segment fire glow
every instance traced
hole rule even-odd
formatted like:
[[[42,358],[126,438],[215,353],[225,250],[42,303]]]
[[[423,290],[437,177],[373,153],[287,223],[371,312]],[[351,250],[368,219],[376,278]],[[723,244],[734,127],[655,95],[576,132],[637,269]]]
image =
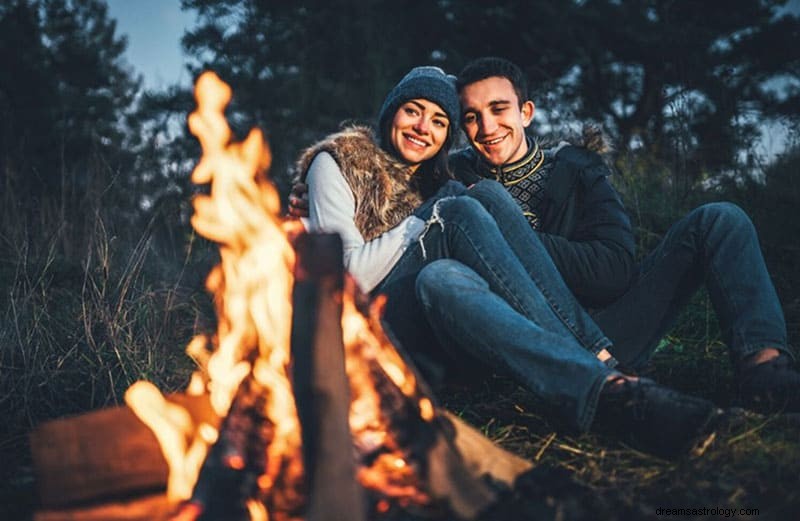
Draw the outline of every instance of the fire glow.
[[[289,374],[295,254],[289,238],[300,233],[299,222],[280,219],[279,195],[265,175],[272,158],[261,132],[255,128],[241,143],[231,143],[232,134],[223,113],[231,97],[231,89],[213,73],[204,73],[196,83],[197,110],[189,116],[189,127],[202,145],[203,157],[191,175],[193,183],[210,185],[210,193],[195,197],[192,224],[199,234],[219,244],[221,263],[210,272],[206,286],[214,296],[219,328],[214,336],[198,336],[191,341],[186,351],[201,367],[193,376],[186,393],[207,394],[219,419],[233,413],[232,407],[242,386],[257,389],[268,436],[255,494],[247,501],[246,509],[253,520],[292,519],[305,500],[301,429]],[[346,368],[351,398],[349,420],[357,461],[357,478],[364,488],[378,492],[378,510],[388,509],[389,503],[424,505],[432,500],[420,487],[414,458],[397,439],[390,421],[432,422],[435,416],[432,402],[421,392],[415,376],[380,328],[379,319],[383,301],[374,302],[367,318],[355,306],[355,284],[349,279],[342,296],[344,309],[342,323]],[[174,502],[190,500],[208,452],[221,435],[219,425],[194,424],[186,409],[166,401],[154,385],[139,381],[126,392],[126,402],[157,437],[169,467],[168,496]],[[240,453],[225,455],[224,464],[237,471],[249,464]],[[184,508],[176,519],[195,519],[198,514]],[[403,398],[389,401],[387,394]],[[275,512],[274,504],[285,506]]]

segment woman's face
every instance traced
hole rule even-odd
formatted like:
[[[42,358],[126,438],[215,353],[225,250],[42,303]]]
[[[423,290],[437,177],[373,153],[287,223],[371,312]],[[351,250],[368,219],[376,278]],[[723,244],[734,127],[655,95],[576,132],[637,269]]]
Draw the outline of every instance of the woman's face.
[[[414,170],[423,162],[434,157],[441,149],[447,139],[448,129],[450,123],[444,111],[436,104],[425,99],[418,98],[407,101],[398,108],[391,125],[390,138],[392,144],[402,160],[411,165]]]

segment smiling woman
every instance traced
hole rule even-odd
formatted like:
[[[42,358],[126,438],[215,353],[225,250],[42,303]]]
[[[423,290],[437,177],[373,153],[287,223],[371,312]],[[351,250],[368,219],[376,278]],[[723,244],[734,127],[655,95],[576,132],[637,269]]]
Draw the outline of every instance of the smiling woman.
[[[379,138],[376,143],[371,131],[363,127],[351,128],[331,136],[311,147],[301,156],[297,170],[309,186],[310,228],[339,232],[343,240],[345,265],[364,291],[372,290],[389,272],[423,229],[423,222],[411,214],[426,198],[430,196],[450,177],[447,165],[447,156],[459,108],[453,77],[447,75],[437,67],[418,67],[411,70],[388,94],[381,108],[378,119]]]
[[[396,112],[391,124],[390,133],[390,139],[393,148],[403,161],[407,162],[411,171],[416,171],[420,164],[434,157],[441,149],[449,135],[449,118],[436,103],[420,98],[410,100],[402,105]]]

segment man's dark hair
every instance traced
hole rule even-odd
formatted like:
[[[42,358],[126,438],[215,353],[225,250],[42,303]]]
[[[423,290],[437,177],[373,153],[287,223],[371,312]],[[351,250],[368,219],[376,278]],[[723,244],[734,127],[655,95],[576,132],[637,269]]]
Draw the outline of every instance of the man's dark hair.
[[[456,87],[459,95],[466,86],[491,77],[502,77],[508,79],[512,85],[519,100],[520,105],[528,100],[528,94],[527,81],[522,71],[518,66],[506,59],[497,57],[483,57],[470,61],[457,76]]]

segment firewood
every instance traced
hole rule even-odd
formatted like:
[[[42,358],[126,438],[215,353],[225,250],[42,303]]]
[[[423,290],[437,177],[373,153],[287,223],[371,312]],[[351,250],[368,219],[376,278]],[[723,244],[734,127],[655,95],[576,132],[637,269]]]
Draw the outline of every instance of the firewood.
[[[298,253],[298,263],[295,273],[292,349],[294,364],[293,374],[295,398],[302,427],[305,470],[309,488],[307,515],[309,521],[340,520],[361,521],[365,518],[363,494],[356,480],[352,449],[352,440],[348,422],[350,399],[349,384],[346,376],[341,322],[343,277],[342,246],[338,235],[326,234],[311,234],[299,236],[294,246]]]
[[[167,466],[155,436],[127,407],[119,406],[100,410],[77,416],[53,420],[40,425],[29,435],[40,502],[43,507],[59,507],[89,500],[96,500],[145,491],[164,489],[167,478]],[[175,394],[168,397],[170,401],[184,405],[196,421],[206,421],[214,425],[218,422],[208,403],[208,398]]]
[[[455,430],[455,436],[453,441],[471,473],[478,477],[486,475],[512,488],[517,477],[534,466],[531,462],[513,454],[498,446],[485,436],[449,411],[439,410],[452,424]]]
[[[165,494],[154,494],[126,500],[113,501],[100,504],[55,510],[39,510],[34,514],[33,521],[165,521],[169,519],[176,506],[169,503]]]

